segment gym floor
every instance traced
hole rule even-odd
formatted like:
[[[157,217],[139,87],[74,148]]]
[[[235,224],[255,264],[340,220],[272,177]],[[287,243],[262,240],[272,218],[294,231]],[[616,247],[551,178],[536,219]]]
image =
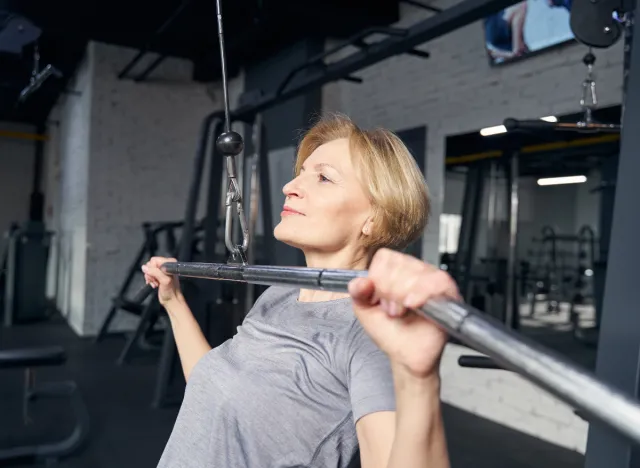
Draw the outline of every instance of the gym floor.
[[[89,339],[78,338],[62,319],[55,318],[47,322],[4,329],[0,328],[0,345],[3,349],[32,346],[61,345],[68,351],[68,361],[64,367],[38,369],[37,378],[42,381],[72,379],[76,381],[88,406],[91,421],[90,438],[84,449],[76,455],[60,462],[60,468],[155,468],[171,431],[178,407],[156,410],[151,408],[150,401],[155,379],[155,364],[148,359],[136,359],[131,365],[120,367],[116,365],[115,360],[122,346],[122,338],[109,338],[98,346]],[[519,432],[450,406],[445,406],[444,415],[453,468],[582,467],[584,462],[582,455]],[[55,434],[65,435],[73,422],[65,412],[70,407],[50,401],[35,404],[30,414],[33,423],[27,427],[23,423],[21,397],[23,372],[2,370],[0,393],[0,449],[13,441],[36,441],[46,433],[50,439]]]

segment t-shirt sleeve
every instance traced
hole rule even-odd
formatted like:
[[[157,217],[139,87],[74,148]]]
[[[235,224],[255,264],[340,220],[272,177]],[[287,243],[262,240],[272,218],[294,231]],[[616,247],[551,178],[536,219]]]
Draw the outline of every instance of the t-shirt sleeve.
[[[376,346],[357,321],[351,330],[348,350],[347,376],[354,421],[356,422],[365,415],[381,411],[395,411],[396,407],[392,373],[389,360],[385,353]]]

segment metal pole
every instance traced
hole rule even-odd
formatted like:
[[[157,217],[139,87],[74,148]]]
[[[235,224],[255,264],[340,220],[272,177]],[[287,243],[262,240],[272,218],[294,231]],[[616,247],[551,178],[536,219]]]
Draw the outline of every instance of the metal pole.
[[[496,161],[489,161],[489,186],[487,214],[487,257],[494,259],[498,257],[497,248],[498,242],[496,230],[497,214],[497,198],[496,196],[498,180],[497,165]],[[495,264],[491,268],[495,270]]]
[[[505,294],[505,322],[507,326],[513,328],[517,322],[517,314],[519,314],[519,299],[516,286],[517,264],[517,231],[518,227],[519,183],[519,152],[513,151],[510,162],[509,185],[509,243],[507,273],[507,282]]]
[[[558,398],[615,429],[640,445],[640,406],[638,402],[598,380],[585,370],[579,368],[561,355],[545,349],[539,344],[512,331],[507,327],[465,304],[445,301],[433,301],[414,311],[420,315],[435,322],[451,335],[477,350],[484,353],[506,369],[513,370]],[[287,286],[341,292],[347,292],[349,282],[356,277],[365,277],[368,271],[312,269],[314,268],[195,263],[166,263],[161,268],[168,274],[190,277],[245,282],[254,284]]]
[[[640,119],[640,37],[630,30],[625,37],[626,56],[624,63],[626,77],[624,87],[623,125],[615,190],[615,201],[613,206],[602,313],[599,334],[596,373],[599,378],[637,396],[640,386],[639,378],[640,374],[640,318],[638,314],[637,297],[638,283],[636,279],[637,266],[640,261],[640,251],[638,240],[640,229],[640,221],[637,215],[637,202],[639,191],[637,175],[640,171],[640,161],[637,157],[637,149],[640,144],[640,135],[635,128]],[[590,424],[585,463],[585,468],[634,468],[640,466],[640,454],[637,449],[598,424]],[[629,17],[634,20],[638,5],[628,5],[626,12],[634,15]]]
[[[261,188],[259,182],[259,167],[261,154],[262,136],[262,114],[258,114],[256,117],[252,134],[253,138],[254,153],[250,161],[248,190],[244,191],[249,194],[249,205],[247,210],[249,214],[249,224],[248,222],[249,236],[255,241],[250,243],[247,253],[247,260],[249,264],[255,264],[255,247],[256,231],[261,192]],[[255,290],[254,285],[247,284],[244,308],[244,316],[248,313],[254,302]],[[262,233],[264,237],[268,233]]]

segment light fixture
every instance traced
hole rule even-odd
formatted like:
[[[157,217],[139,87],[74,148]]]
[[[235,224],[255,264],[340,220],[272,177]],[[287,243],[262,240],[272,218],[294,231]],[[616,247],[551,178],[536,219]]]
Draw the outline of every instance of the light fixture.
[[[557,185],[568,184],[583,183],[587,181],[587,177],[583,175],[577,176],[571,176],[548,178],[544,178],[538,179],[537,184],[540,186],[544,186]]]
[[[558,121],[557,117],[553,116],[545,116],[547,117],[542,117],[539,119],[548,122],[554,123],[558,122]]]
[[[480,134],[483,136],[489,136],[498,134],[505,133],[507,132],[506,127],[503,125],[500,125],[496,126],[484,128],[480,130]]]

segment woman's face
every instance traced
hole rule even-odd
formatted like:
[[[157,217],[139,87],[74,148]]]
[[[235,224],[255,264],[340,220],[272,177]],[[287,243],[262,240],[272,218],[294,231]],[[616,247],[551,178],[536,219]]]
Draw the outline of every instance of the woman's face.
[[[348,139],[338,139],[325,144],[316,149],[305,162],[299,175],[293,180],[284,186],[285,201],[280,222],[275,228],[274,235],[279,240],[308,253],[313,252],[331,253],[340,251],[350,247],[357,248],[363,233],[368,233],[371,228],[370,219],[372,212],[370,203],[352,165]]]

